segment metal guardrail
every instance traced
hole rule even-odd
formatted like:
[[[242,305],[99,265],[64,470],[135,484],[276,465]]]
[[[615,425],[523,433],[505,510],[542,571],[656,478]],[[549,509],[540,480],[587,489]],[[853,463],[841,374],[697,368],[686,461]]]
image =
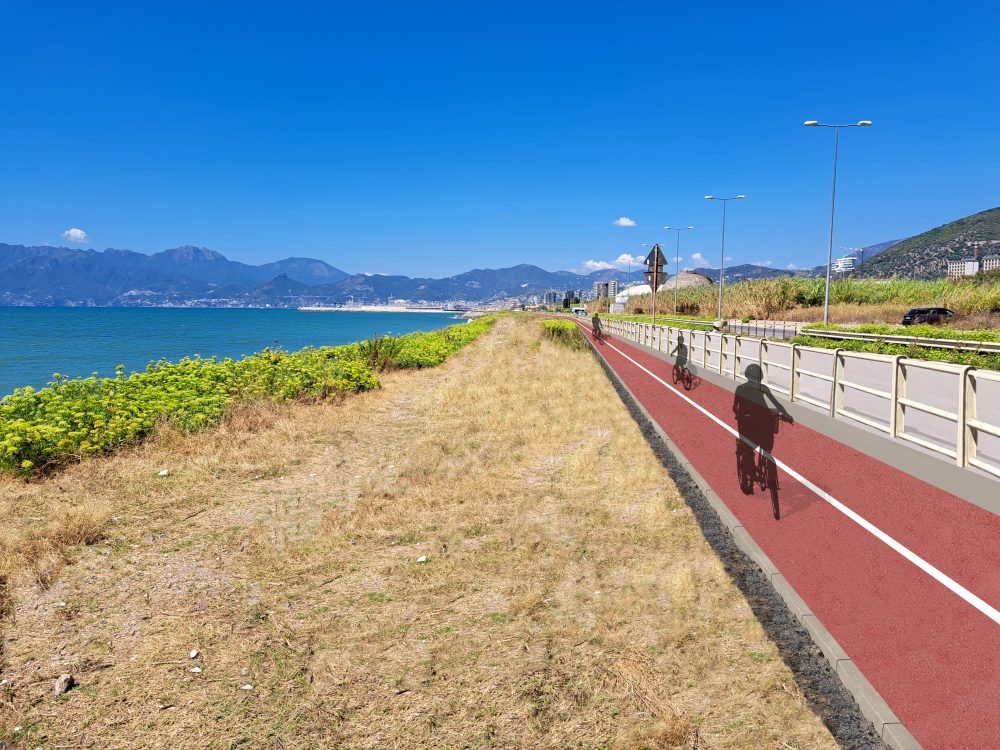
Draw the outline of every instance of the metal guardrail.
[[[831,418],[852,420],[890,436],[952,458],[959,467],[972,467],[1000,478],[1000,372],[947,363],[838,349],[829,349],[715,331],[701,331],[611,319],[603,322],[607,332],[671,355],[675,351],[679,335],[687,339],[689,363],[736,380],[745,379],[745,365],[756,364],[762,369],[764,385],[790,399],[825,411]]]
[[[976,341],[956,339],[944,339],[901,335],[875,334],[847,331],[833,331],[805,329],[800,329],[799,334],[823,338],[841,340],[853,340],[874,341],[907,345],[917,345],[923,347],[976,352],[1000,352],[1000,342]]]
[[[802,323],[784,321],[762,320],[753,320],[746,322],[734,319],[727,321],[727,332],[739,335],[774,338],[783,340],[794,337],[800,333]]]

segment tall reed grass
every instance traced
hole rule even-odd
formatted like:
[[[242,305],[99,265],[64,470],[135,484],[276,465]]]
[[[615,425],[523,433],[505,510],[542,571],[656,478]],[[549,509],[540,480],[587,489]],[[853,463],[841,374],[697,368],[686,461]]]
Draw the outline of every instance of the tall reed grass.
[[[852,305],[947,306],[961,315],[1000,312],[1000,282],[993,279],[984,279],[921,281],[911,280],[843,279],[831,283],[831,304]],[[724,288],[723,317],[749,317],[757,319],[774,319],[786,311],[823,306],[825,290],[825,278],[780,277],[735,283]],[[718,288],[715,284],[678,290],[679,308],[693,315],[715,314],[718,302]],[[657,294],[657,310],[666,313],[673,310],[673,290],[664,288]],[[626,313],[646,312],[650,305],[649,295],[630,298],[626,306]]]

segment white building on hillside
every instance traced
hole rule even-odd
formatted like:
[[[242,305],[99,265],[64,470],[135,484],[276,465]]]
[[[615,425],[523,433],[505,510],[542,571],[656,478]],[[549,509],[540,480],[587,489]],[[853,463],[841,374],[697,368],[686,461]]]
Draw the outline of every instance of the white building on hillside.
[[[947,263],[947,279],[953,280],[965,277],[974,276],[980,271],[980,264],[978,260],[974,258],[966,258],[959,260],[949,260]]]
[[[832,268],[833,272],[838,273],[844,273],[853,271],[855,268],[856,259],[851,256],[845,256],[834,261]]]

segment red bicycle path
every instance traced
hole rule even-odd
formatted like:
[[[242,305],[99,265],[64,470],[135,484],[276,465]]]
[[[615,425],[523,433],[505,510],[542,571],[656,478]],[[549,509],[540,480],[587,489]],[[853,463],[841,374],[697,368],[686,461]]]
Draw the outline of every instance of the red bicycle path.
[[[605,334],[606,343],[595,342],[596,350],[740,522],[925,750],[1000,748],[1000,625],[779,467],[780,521],[773,517],[769,490],[745,496],[740,487],[736,469],[736,438],[672,390],[629,361],[625,355],[670,384],[672,364],[618,337]],[[775,457],[994,608],[1000,606],[1000,517],[811,429],[797,424],[782,424],[772,452]],[[702,380],[684,395],[735,429],[732,391]],[[587,338],[594,341],[590,328],[581,324]]]

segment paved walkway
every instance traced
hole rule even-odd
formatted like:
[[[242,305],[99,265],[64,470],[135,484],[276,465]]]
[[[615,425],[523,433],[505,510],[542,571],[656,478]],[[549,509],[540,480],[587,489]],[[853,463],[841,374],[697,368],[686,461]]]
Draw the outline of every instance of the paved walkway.
[[[737,518],[925,750],[948,748],[1000,748],[1000,613],[994,607],[1000,606],[1000,517],[799,424],[782,424],[772,450],[778,467],[780,520],[774,518],[769,491],[742,492],[736,471],[736,428],[732,393],[712,383],[699,382],[689,391],[672,384],[671,365],[640,346],[609,336],[596,350]]]

